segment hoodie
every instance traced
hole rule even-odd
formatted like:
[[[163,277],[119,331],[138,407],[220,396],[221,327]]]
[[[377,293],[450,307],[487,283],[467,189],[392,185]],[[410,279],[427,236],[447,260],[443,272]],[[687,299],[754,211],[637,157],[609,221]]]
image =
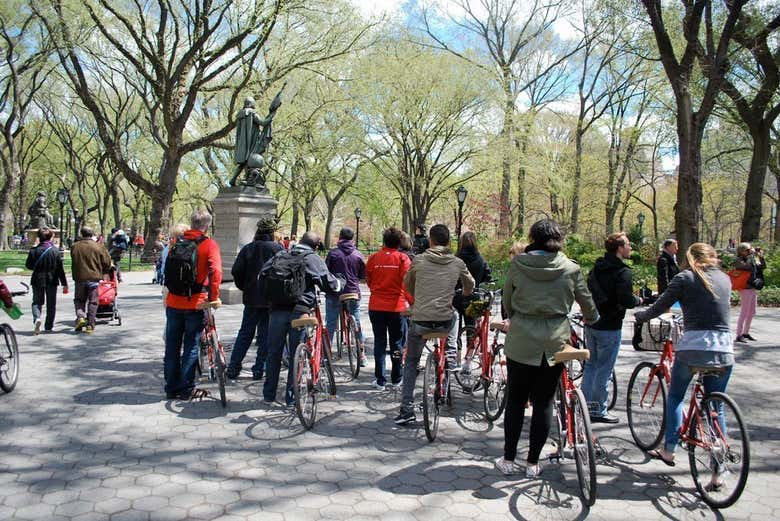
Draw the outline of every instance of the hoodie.
[[[547,357],[549,365],[553,364],[552,357],[571,336],[568,315],[574,302],[578,302],[586,322],[594,322],[599,316],[579,266],[562,253],[533,251],[515,256],[511,263],[503,291],[503,305],[506,313],[511,322],[505,345],[507,356],[514,361],[540,367],[543,357]]]
[[[463,287],[463,293],[465,297],[471,294],[475,285],[474,279],[463,261],[453,255],[448,247],[440,246],[432,246],[423,253],[416,256],[404,278],[404,284],[409,294],[413,297],[412,321],[443,322],[452,319],[454,311],[452,301],[456,285],[460,281]]]
[[[625,316],[626,309],[633,308],[641,304],[641,299],[633,294],[632,271],[615,253],[607,252],[604,257],[597,260],[591,273],[588,278],[588,287],[596,298],[600,319],[590,327],[594,329],[613,331],[622,329],[622,322]]]
[[[331,249],[326,258],[325,263],[329,271],[335,275],[342,275],[347,281],[342,293],[356,293],[360,296],[360,290],[359,281],[366,278],[365,271],[365,260],[351,240],[340,240],[335,248]]]

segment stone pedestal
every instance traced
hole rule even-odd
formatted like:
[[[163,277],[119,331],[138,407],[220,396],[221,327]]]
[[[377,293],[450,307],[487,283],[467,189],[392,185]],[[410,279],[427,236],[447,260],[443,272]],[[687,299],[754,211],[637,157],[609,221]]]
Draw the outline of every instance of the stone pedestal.
[[[230,187],[221,189],[218,195],[213,202],[214,213],[213,238],[219,243],[222,259],[223,281],[220,291],[222,301],[226,304],[241,304],[241,293],[232,282],[231,269],[238,253],[244,245],[252,242],[257,228],[257,222],[261,217],[276,216],[277,202],[266,190],[261,191],[251,187]]]
[[[24,231],[25,235],[27,236],[28,242],[28,247],[32,247],[38,243],[38,228],[33,229],[28,229]],[[49,228],[53,233],[52,244],[56,246],[60,246],[61,240],[61,230],[54,228]]]

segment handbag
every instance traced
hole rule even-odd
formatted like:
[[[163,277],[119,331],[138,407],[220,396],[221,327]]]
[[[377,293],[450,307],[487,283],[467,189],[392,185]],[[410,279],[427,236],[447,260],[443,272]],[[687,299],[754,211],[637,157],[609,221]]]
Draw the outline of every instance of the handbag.
[[[748,282],[752,275],[751,271],[732,269],[727,272],[727,273],[731,280],[733,290],[742,290],[748,288]]]

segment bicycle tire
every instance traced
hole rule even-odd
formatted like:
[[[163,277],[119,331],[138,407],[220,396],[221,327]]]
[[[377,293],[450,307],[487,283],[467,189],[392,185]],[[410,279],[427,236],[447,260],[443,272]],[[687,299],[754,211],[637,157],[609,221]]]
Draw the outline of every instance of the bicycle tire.
[[[220,346],[218,337],[216,333],[212,331],[209,335],[210,343],[214,360],[214,370],[219,389],[220,401],[223,407],[227,407],[226,390],[226,362],[224,358],[224,354]]]
[[[563,458],[564,454],[564,450],[567,444],[567,411],[565,394],[561,380],[559,379],[556,388],[553,405],[553,410],[554,420],[553,424],[558,426],[556,436],[553,441],[556,443],[559,457]]]
[[[611,374],[610,383],[607,401],[607,410],[613,410],[617,402],[618,393],[617,384],[617,379],[614,369]]]
[[[660,443],[665,431],[666,422],[667,390],[666,382],[659,372],[654,373],[651,380],[651,371],[657,366],[651,362],[643,361],[635,367],[628,384],[626,407],[629,427],[633,440],[639,448],[645,451],[653,449]]]
[[[329,338],[325,334],[322,339],[320,369],[320,381],[322,378],[324,368],[324,370],[327,381],[327,389],[322,388],[321,391],[327,391],[327,394],[335,397],[337,391],[335,377],[333,367],[333,362]]]
[[[460,386],[464,394],[472,394],[481,388],[482,358],[482,340],[475,333],[473,344],[468,347],[461,363],[461,369],[454,373],[456,381]]]
[[[492,372],[492,376],[490,381],[486,382],[483,397],[483,403],[486,419],[490,422],[494,422],[498,420],[505,410],[507,398],[506,387],[506,377],[504,373],[504,367],[501,362],[504,356],[503,347],[499,347],[493,357]]]
[[[347,323],[346,342],[347,353],[350,369],[350,373],[353,380],[358,378],[360,370],[360,347],[358,341],[358,327],[353,316],[350,315]]]
[[[303,427],[307,430],[313,426],[316,417],[317,403],[317,394],[313,388],[311,358],[311,352],[307,344],[301,343],[296,348],[293,362],[294,366],[294,385],[293,389],[294,393],[296,412]]]
[[[702,413],[698,419],[691,419],[689,435],[692,441],[688,443],[690,470],[696,488],[704,501],[713,508],[725,508],[734,504],[742,494],[748,478],[750,462],[750,448],[749,437],[739,409],[735,402],[725,393],[716,392],[705,395],[700,404]],[[711,421],[718,416],[717,412],[722,406],[724,422],[729,421],[725,433],[718,421]],[[711,487],[711,480],[717,468],[724,484],[719,487]],[[703,447],[700,442],[708,446]]]
[[[431,352],[428,356],[426,361],[423,378],[423,416],[426,435],[429,441],[433,442],[437,435],[439,416],[439,401],[441,394],[439,387],[438,376],[438,362],[436,358],[435,352]]]
[[[595,451],[589,415],[583,393],[579,389],[575,389],[572,398],[571,404],[572,412],[571,416],[573,424],[574,434],[572,438],[574,444],[573,449],[577,472],[580,496],[587,506],[591,506],[595,503],[597,490]]]
[[[12,392],[18,382],[19,368],[19,354],[18,345],[15,334],[11,326],[7,324],[0,324],[0,329],[2,332],[4,342],[0,348],[2,352],[0,355],[3,359],[3,364],[0,368],[0,388],[7,393]]]

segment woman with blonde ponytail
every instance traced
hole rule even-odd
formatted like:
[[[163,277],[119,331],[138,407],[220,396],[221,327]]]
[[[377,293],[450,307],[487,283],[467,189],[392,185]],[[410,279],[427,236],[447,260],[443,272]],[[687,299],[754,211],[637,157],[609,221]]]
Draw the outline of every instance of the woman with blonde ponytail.
[[[674,466],[674,452],[678,442],[678,434],[682,421],[684,396],[692,377],[689,366],[716,366],[726,368],[722,376],[705,376],[704,383],[707,392],[725,391],[734,362],[732,337],[729,328],[731,280],[720,268],[717,254],[711,245],[703,243],[693,243],[686,252],[687,268],[672,279],[667,289],[653,306],[634,315],[637,322],[644,322],[660,315],[676,301],[680,302],[683,314],[684,330],[682,338],[675,346],[675,358],[668,395],[664,449],[651,451],[649,455],[669,465]],[[720,475],[712,475],[712,485],[718,485],[723,481]]]

